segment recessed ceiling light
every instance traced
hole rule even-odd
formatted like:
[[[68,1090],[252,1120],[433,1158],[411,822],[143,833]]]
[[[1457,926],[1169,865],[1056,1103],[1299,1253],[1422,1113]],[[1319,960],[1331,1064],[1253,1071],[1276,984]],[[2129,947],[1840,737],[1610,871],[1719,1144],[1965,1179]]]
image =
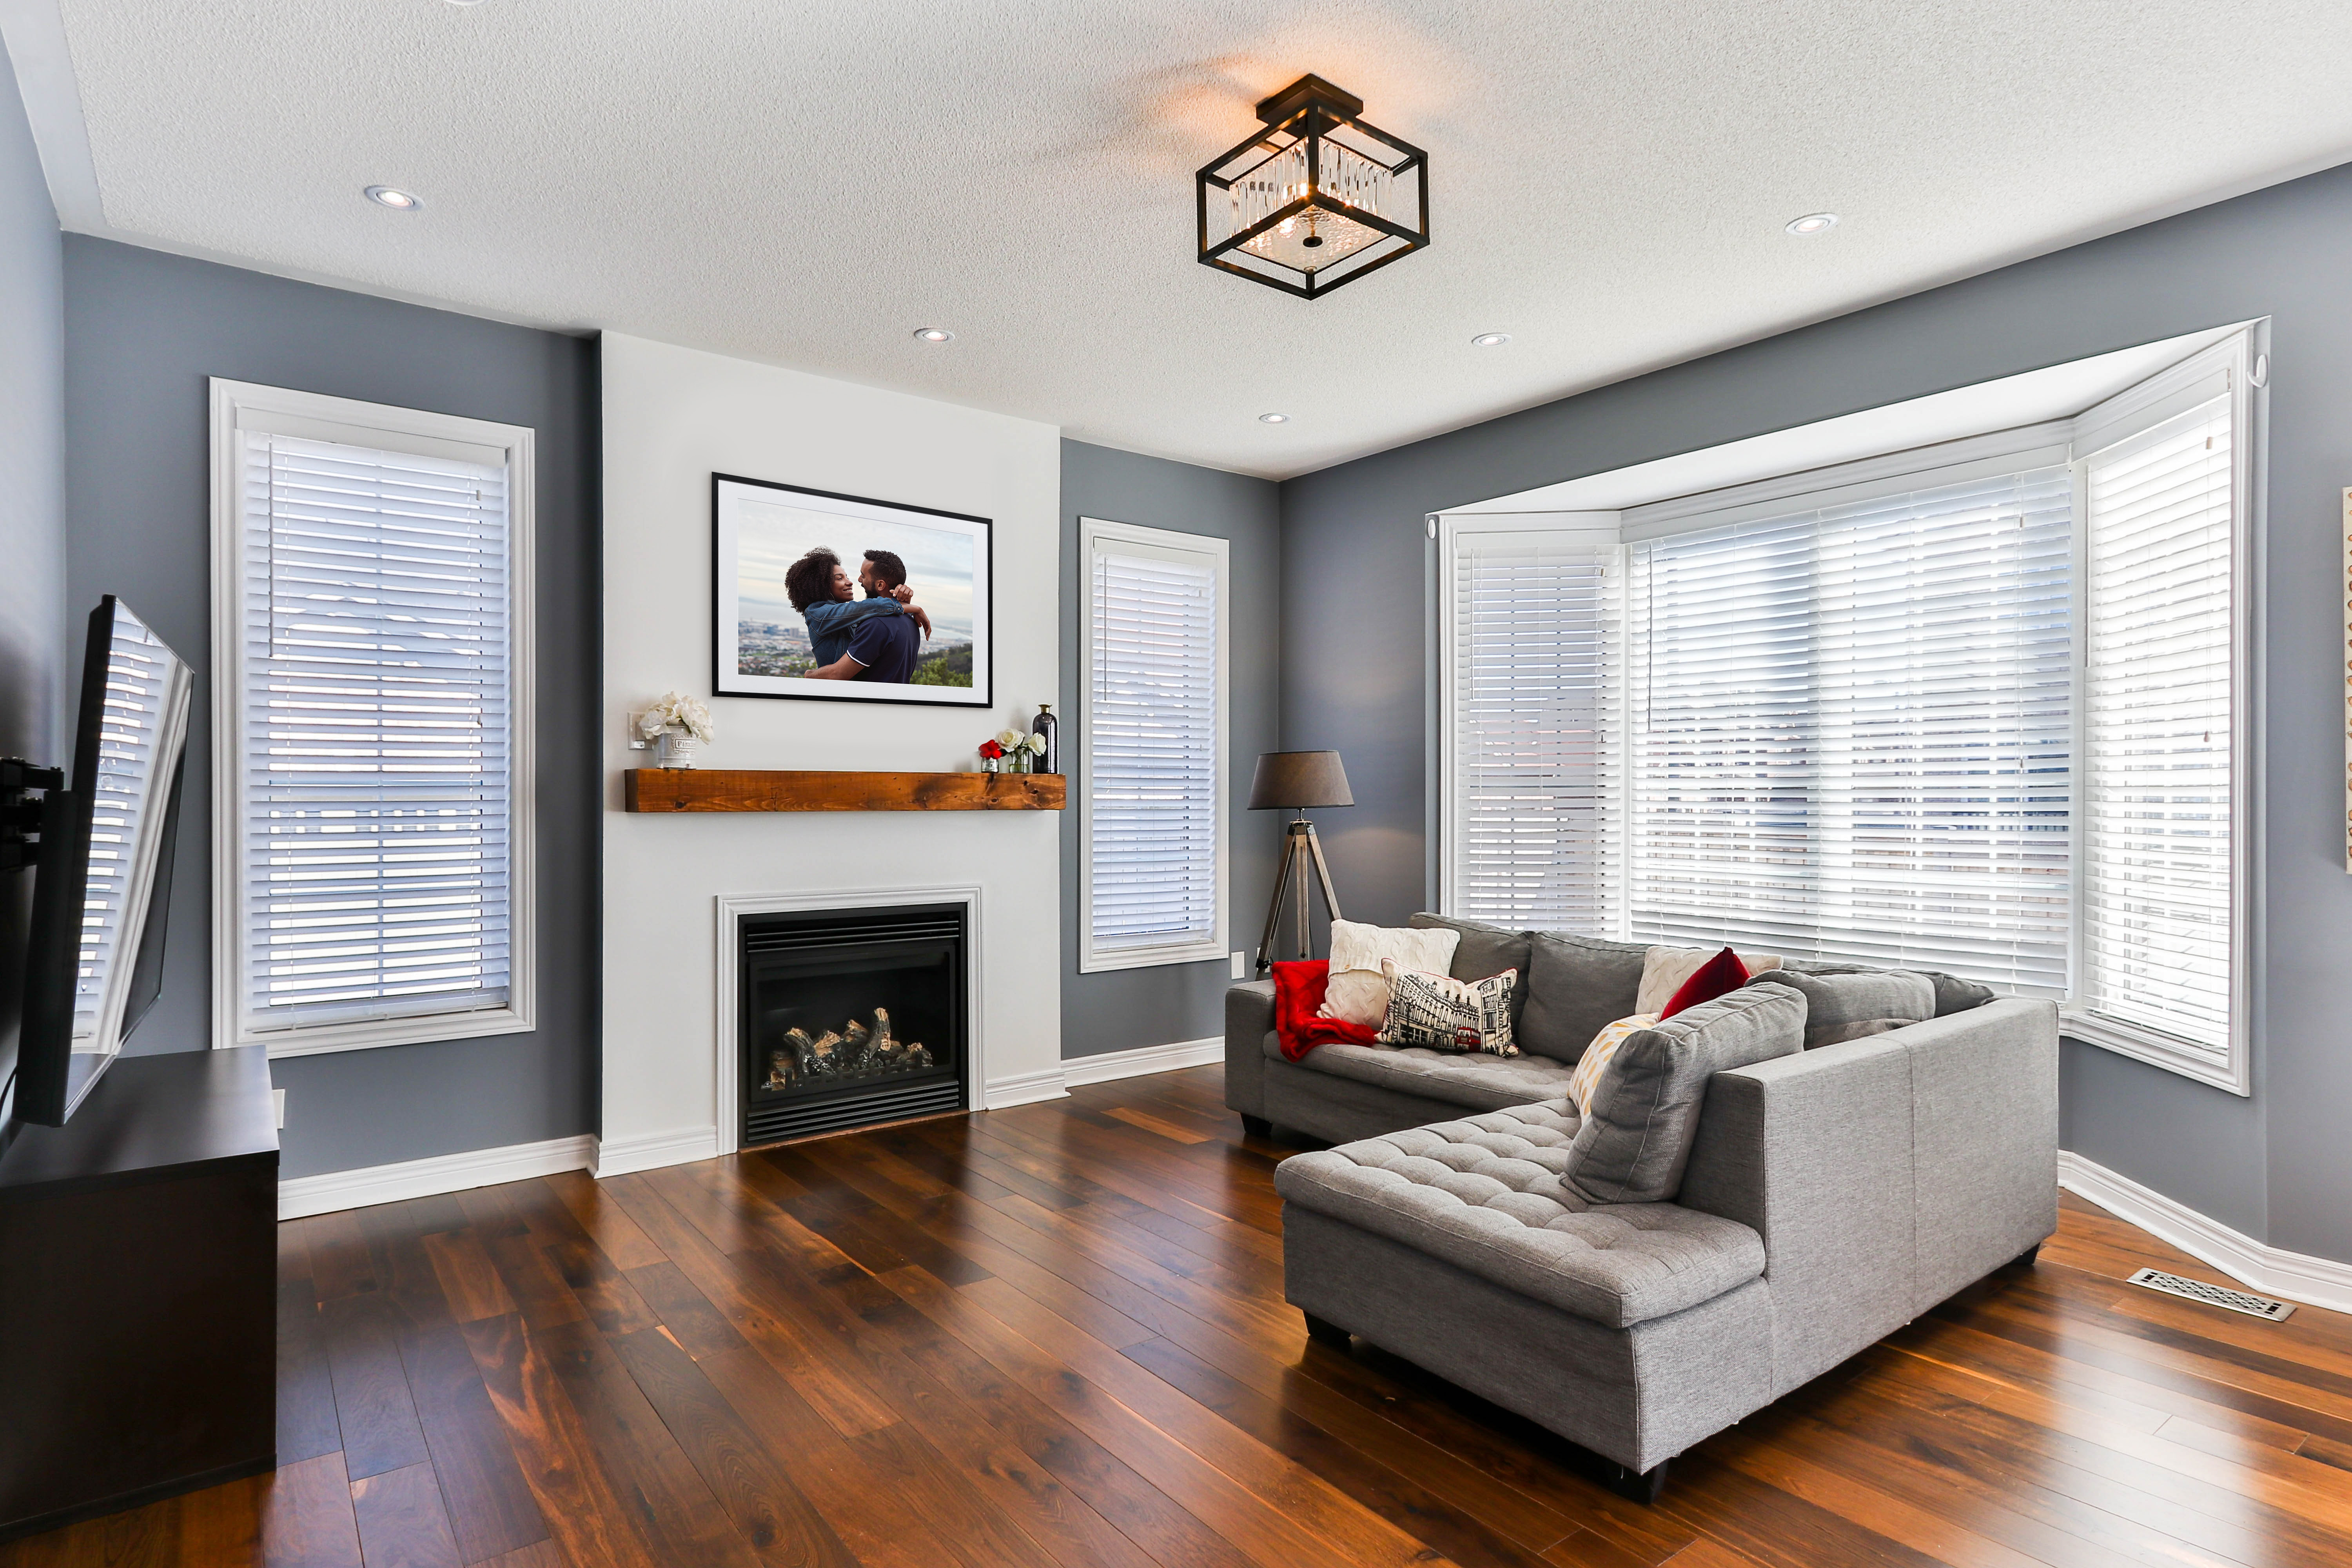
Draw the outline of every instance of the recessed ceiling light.
[[[917,340],[930,343],[943,343],[952,341],[955,335],[951,331],[935,327],[925,327],[914,331],[912,334]]]
[[[421,200],[413,194],[395,188],[380,184],[365,187],[364,194],[368,198],[383,206],[396,210],[412,211],[422,207]]]
[[[1271,425],[1277,425],[1288,422],[1290,417],[1286,414],[1276,412],[1269,412],[1257,416],[1259,422]]]
[[[1474,346],[1484,348],[1499,347],[1511,342],[1511,334],[1500,332],[1486,332],[1475,337],[1470,341]]]
[[[1815,213],[1797,218],[1785,225],[1785,233],[1799,237],[1811,237],[1825,233],[1840,222],[1838,215],[1832,213]]]

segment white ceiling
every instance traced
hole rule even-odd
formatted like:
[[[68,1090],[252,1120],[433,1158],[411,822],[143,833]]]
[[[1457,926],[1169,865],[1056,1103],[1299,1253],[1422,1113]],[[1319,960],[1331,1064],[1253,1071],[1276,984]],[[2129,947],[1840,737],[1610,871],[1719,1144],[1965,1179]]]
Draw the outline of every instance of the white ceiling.
[[[1889,298],[2352,157],[2352,7],[2338,0],[0,0],[0,14],[66,226],[517,321],[628,331],[1048,421],[1084,439],[1272,477],[1301,472]],[[1434,246],[1320,300],[1306,302],[1195,264],[1192,172],[1253,128],[1252,102],[1309,69],[1362,96],[1368,120],[1429,150]],[[361,198],[377,182],[420,193],[423,211],[395,215]],[[1787,219],[1827,208],[1845,221],[1814,240],[1784,236]],[[958,332],[944,348],[910,339],[929,323]],[[1484,331],[1514,334],[1500,350],[1468,346]]]

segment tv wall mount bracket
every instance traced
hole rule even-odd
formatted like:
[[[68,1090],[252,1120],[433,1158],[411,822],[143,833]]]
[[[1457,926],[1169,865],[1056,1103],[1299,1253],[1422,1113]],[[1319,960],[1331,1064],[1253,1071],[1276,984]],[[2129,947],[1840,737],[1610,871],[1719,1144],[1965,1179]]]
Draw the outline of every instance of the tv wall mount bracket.
[[[65,778],[61,769],[37,766],[18,758],[0,758],[0,870],[23,869],[38,864],[44,819],[49,805],[47,797],[62,792]]]

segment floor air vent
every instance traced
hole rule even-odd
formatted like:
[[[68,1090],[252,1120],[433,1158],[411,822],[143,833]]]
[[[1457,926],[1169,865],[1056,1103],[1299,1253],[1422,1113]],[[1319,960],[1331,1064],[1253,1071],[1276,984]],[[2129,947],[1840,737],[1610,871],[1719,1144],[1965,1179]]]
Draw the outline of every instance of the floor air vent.
[[[2284,1321],[2294,1310],[2293,1304],[2149,1268],[2142,1268],[2128,1278],[2128,1283],[2188,1300],[2274,1321]]]

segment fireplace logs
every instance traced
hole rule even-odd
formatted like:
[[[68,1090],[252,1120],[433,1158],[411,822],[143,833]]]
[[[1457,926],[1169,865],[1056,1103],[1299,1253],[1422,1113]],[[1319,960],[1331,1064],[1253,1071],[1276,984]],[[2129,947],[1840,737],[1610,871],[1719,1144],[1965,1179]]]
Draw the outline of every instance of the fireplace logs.
[[[827,1029],[813,1038],[804,1028],[794,1026],[784,1033],[782,1047],[770,1051],[766,1088],[775,1089],[924,1068],[934,1065],[930,1052],[919,1042],[900,1042],[894,1037],[887,1008],[876,1006],[871,1026],[855,1018],[846,1021],[841,1033]]]

